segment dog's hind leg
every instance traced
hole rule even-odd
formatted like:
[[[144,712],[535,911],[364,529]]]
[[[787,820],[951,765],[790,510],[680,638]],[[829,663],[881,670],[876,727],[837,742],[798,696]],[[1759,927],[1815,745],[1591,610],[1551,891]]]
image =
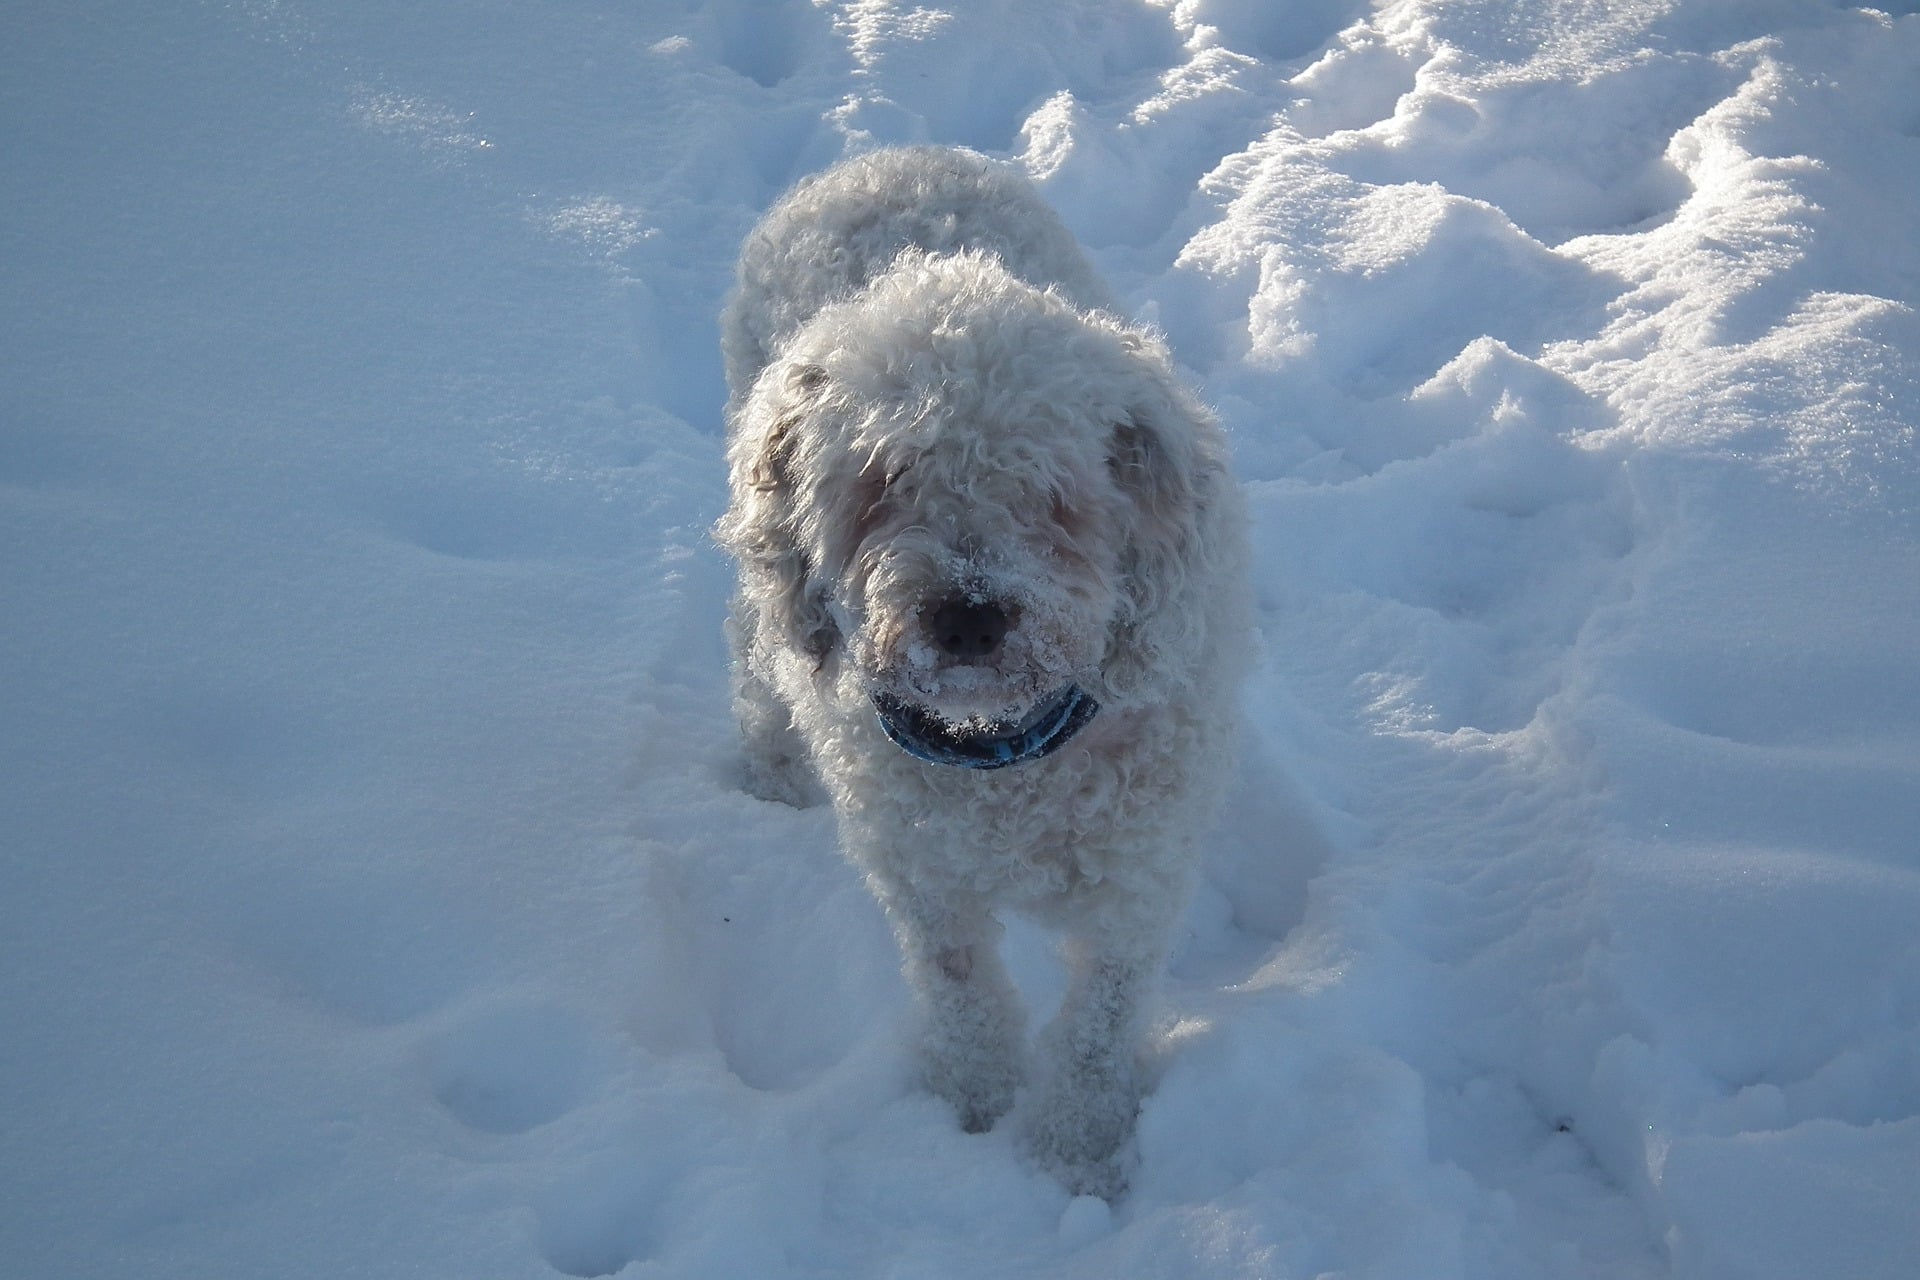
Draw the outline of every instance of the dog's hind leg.
[[[901,892],[883,892],[903,955],[903,969],[914,994],[921,1022],[920,1050],[927,1087],[953,1105],[966,1132],[984,1132],[1011,1108],[1021,1078],[1025,1018],[1019,997],[998,952],[1001,927],[983,905],[969,903],[956,910],[934,909],[903,886]]]
[[[740,619],[751,615],[743,608],[737,608],[726,629],[733,652],[733,705],[741,736],[747,792],[760,798],[804,808],[821,802],[824,793],[812,767],[807,746],[792,721],[790,709],[752,665],[750,625]]]

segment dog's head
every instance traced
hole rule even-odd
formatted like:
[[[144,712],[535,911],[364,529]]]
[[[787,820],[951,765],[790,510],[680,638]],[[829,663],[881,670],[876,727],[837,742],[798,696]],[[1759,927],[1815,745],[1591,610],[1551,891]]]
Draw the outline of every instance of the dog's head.
[[[1099,702],[1127,703],[1186,658],[1202,625],[1185,592],[1202,552],[1202,515],[1225,475],[1217,429],[1174,377],[1163,347],[1148,334],[1013,278],[993,257],[908,255],[856,297],[823,310],[785,344],[737,410],[730,452],[734,501],[717,532],[742,563],[762,645],[776,648],[828,696],[871,698],[892,735],[910,750],[986,741],[1004,764],[1049,734],[1073,731]]]

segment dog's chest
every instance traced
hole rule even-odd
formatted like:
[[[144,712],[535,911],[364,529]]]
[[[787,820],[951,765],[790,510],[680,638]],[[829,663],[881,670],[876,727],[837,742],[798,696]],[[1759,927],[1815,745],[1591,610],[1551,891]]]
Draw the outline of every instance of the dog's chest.
[[[984,775],[934,775],[932,787],[940,793],[916,815],[917,851],[905,851],[917,875],[964,882],[982,895],[1003,900],[1038,900],[1070,894],[1084,884],[1107,878],[1126,838],[1128,802],[1111,760],[1082,754],[1058,767],[1039,766]]]

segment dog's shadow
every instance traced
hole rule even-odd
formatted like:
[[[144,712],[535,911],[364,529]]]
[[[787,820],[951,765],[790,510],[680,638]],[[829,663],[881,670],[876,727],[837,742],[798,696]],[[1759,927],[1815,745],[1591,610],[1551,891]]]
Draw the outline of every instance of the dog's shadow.
[[[1239,768],[1212,830],[1202,837],[1199,874],[1182,944],[1172,960],[1171,971],[1176,980],[1222,981],[1262,962],[1305,917],[1310,884],[1332,857],[1333,845],[1311,801],[1258,732],[1248,730],[1239,746]]]

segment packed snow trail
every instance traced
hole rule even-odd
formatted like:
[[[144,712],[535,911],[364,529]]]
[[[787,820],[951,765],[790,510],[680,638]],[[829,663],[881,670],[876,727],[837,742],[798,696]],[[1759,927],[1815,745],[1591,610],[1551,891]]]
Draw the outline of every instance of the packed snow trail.
[[[1201,0],[393,5],[246,0],[141,10],[83,0],[0,17],[0,121],[11,144],[0,235],[9,339],[0,367],[0,973],[0,1260],[18,1276],[1095,1276],[1779,1280],[1920,1275],[1920,640],[1920,244],[1920,15],[1793,0],[1636,0],[1627,4]],[[913,1083],[896,955],[876,907],[835,851],[830,814],[759,804],[739,791],[719,630],[730,574],[706,535],[723,502],[717,314],[740,236],[786,185],[855,149],[904,140],[964,143],[1024,166],[1137,314],[1156,324],[1229,428],[1254,511],[1263,662],[1247,700],[1246,754],[1169,985],[1132,1191],[1116,1205],[1069,1200],[1001,1131],[971,1137]],[[1043,934],[1015,926],[1011,962],[1037,1009],[1062,980]]]

